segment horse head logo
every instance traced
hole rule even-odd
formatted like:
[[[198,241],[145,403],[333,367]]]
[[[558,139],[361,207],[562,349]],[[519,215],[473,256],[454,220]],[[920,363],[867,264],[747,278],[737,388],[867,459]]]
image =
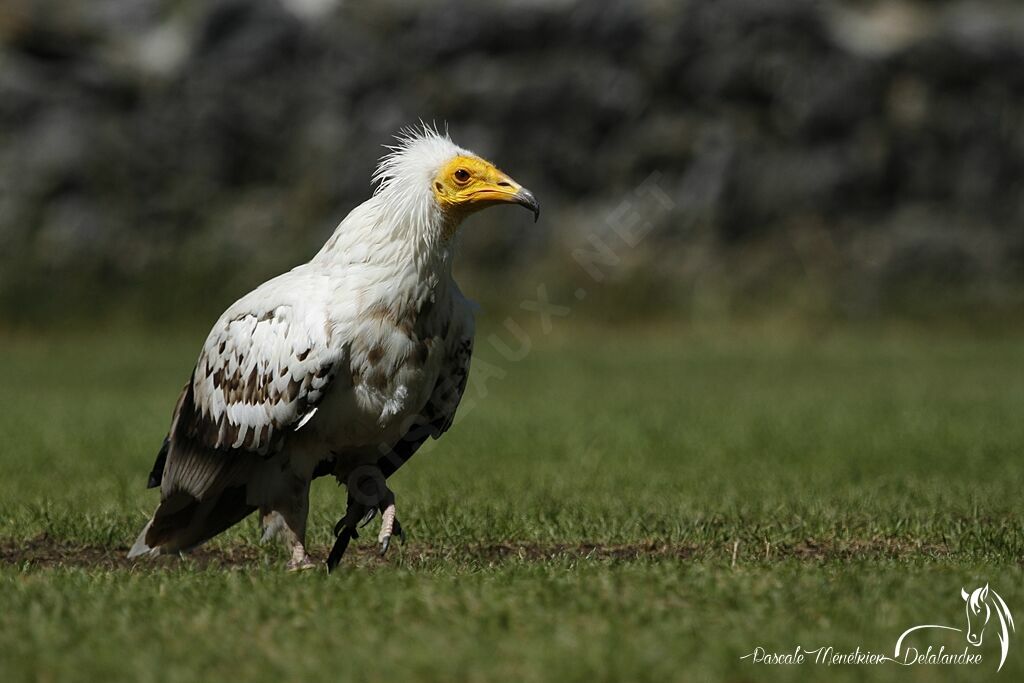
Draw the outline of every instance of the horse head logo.
[[[978,588],[968,594],[964,588],[961,589],[961,597],[966,602],[967,625],[967,641],[974,646],[982,645],[984,630],[991,618],[991,609],[987,601],[989,596],[989,588],[987,583],[984,587]]]
[[[899,657],[906,637],[913,632],[925,629],[937,629],[960,632],[965,632],[969,645],[977,647],[982,645],[985,630],[994,615],[998,624],[997,638],[1000,646],[1000,659],[997,671],[1001,669],[1007,656],[1009,645],[1009,634],[1016,630],[1010,611],[1000,595],[987,584],[969,592],[961,587],[961,597],[964,601],[967,618],[967,626],[966,630],[955,627],[935,624],[928,624],[911,627],[898,638],[895,649],[895,656]]]
[[[994,613],[999,623],[999,631],[997,635],[1001,648],[1000,668],[1005,660],[1008,649],[1010,632],[1015,631],[1015,627],[1011,613],[1002,598],[987,584],[968,593],[965,589],[961,587],[961,596],[964,601],[967,618],[966,636],[969,644],[973,646],[980,646],[983,641],[984,631]]]

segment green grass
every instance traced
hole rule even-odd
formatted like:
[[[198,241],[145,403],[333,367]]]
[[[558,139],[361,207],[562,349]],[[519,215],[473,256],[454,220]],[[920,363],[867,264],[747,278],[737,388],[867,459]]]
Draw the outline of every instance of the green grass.
[[[822,645],[889,653],[902,630],[923,622],[964,626],[960,588],[989,583],[1023,616],[1024,336],[850,331],[814,336],[737,329],[710,334],[582,330],[555,336],[531,332],[532,348],[522,361],[505,361],[487,338],[499,325],[487,324],[478,340],[478,362],[460,419],[448,435],[418,456],[392,481],[410,541],[382,562],[356,552],[336,575],[283,573],[284,549],[264,548],[236,556],[257,541],[255,520],[248,520],[211,544],[225,563],[165,562],[129,567],[118,559],[156,503],[144,481],[202,334],[9,337],[0,342],[6,366],[0,397],[0,545],[7,548],[0,569],[0,670],[3,680],[524,680],[980,680],[996,675],[995,630],[987,630],[983,665],[938,667],[765,666],[738,659],[758,645],[777,652]],[[344,504],[344,492],[322,479],[314,487],[310,534],[321,555]],[[1024,654],[1014,635],[1001,679],[1024,677]],[[961,633],[920,638],[962,651]],[[49,545],[63,562],[17,550]]]

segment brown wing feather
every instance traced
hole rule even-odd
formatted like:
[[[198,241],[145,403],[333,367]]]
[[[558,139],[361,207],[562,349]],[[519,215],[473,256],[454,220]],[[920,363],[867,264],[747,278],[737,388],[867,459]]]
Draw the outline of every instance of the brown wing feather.
[[[161,486],[162,499],[166,499],[177,492],[185,492],[199,501],[218,494],[227,485],[244,479],[244,472],[263,455],[278,451],[289,433],[313,413],[324,396],[334,375],[335,357],[328,353],[326,339],[311,338],[304,327],[293,324],[290,308],[280,307],[269,313],[243,315],[221,322],[208,338],[189,383],[180,398],[172,422]]]
[[[177,492],[185,492],[199,501],[219,492],[218,484],[222,485],[234,479],[234,475],[247,466],[251,460],[245,452],[230,449],[222,450],[212,448],[198,436],[203,431],[196,429],[196,423],[203,419],[194,408],[192,382],[186,388],[172,423],[167,462],[161,487],[162,499],[167,499]]]

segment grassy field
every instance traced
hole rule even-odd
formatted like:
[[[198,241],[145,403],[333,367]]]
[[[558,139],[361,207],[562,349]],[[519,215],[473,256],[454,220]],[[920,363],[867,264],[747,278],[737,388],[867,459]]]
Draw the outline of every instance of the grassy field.
[[[890,654],[898,634],[916,624],[966,625],[960,588],[988,584],[1024,616],[1024,459],[1024,337],[851,331],[812,336],[737,329],[718,333],[591,331],[537,335],[526,358],[508,362],[488,343],[486,327],[461,419],[446,438],[418,456],[392,480],[409,541],[382,562],[371,554],[371,532],[335,575],[284,573],[285,550],[257,545],[256,521],[250,518],[191,559],[131,565],[122,556],[156,501],[143,485],[179,389],[191,368],[201,333],[6,337],[0,345],[6,363],[0,396],[0,676],[4,681],[561,680],[979,680],[995,677],[999,651],[991,623],[976,666],[769,666],[739,659],[757,646],[781,652],[825,646]],[[345,493],[322,479],[313,489],[312,541],[323,558]],[[1024,652],[1013,635],[1001,680],[1024,678]],[[915,640],[963,651],[963,633],[935,632]]]

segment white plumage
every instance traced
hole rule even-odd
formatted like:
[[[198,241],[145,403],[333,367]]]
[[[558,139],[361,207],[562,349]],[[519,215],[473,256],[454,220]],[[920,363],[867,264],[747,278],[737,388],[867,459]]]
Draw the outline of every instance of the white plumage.
[[[131,550],[129,557],[187,551],[260,508],[268,529],[283,526],[292,536],[292,568],[311,566],[304,544],[309,485],[315,473],[329,472],[349,486],[349,504],[343,527],[349,528],[370,509],[382,511],[381,544],[385,551],[394,526],[394,496],[388,489],[359,494],[353,472],[375,471],[382,454],[398,454],[397,467],[429,436],[437,437],[450,426],[465,385],[472,349],[473,309],[452,278],[451,265],[456,228],[470,212],[500,202],[517,203],[539,212],[532,195],[491,164],[454,144],[447,136],[427,127],[402,135],[377,167],[377,192],[344,219],[318,254],[309,262],[268,281],[230,306],[212,328],[175,410],[169,434],[150,481],[161,485],[161,503]]]

